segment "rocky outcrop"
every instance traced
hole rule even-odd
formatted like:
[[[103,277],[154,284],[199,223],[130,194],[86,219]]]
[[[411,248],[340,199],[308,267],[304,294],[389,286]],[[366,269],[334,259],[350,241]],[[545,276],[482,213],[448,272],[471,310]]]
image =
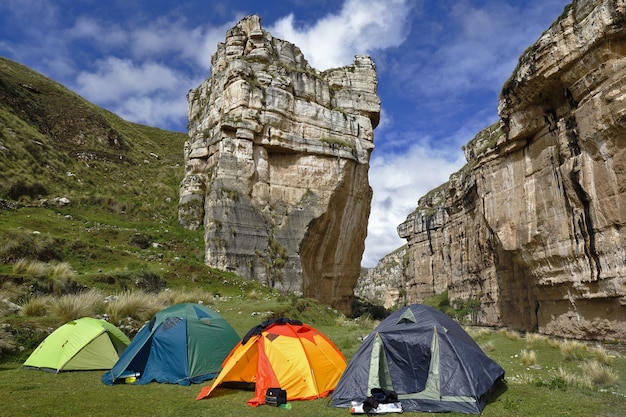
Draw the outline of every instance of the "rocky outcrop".
[[[471,300],[480,302],[479,322],[567,337],[626,340],[626,140],[626,4],[617,0],[578,0],[567,7],[561,17],[523,54],[513,74],[503,87],[499,105],[500,121],[477,135],[465,148],[468,164],[445,184],[420,200],[418,208],[397,228],[400,236],[407,239],[409,256],[407,291],[409,299],[416,301],[447,289],[452,303]]]
[[[373,304],[381,305],[387,309],[392,309],[406,304],[406,290],[404,287],[407,280],[405,274],[408,258],[406,244],[381,259],[374,268],[363,268],[360,276],[354,291],[354,295]]]
[[[273,37],[262,28],[259,16],[248,16],[227,32],[225,42],[220,44],[212,59],[212,76],[188,93],[189,141],[184,145],[186,174],[180,185],[179,221],[188,228],[204,227],[206,264],[264,282],[270,286],[316,298],[346,313],[350,311],[353,289],[359,276],[372,194],[368,179],[369,158],[373,147],[373,130],[378,123],[380,111],[375,66],[368,56],[356,56],[353,65],[320,72],[309,66],[299,48],[290,43]]]

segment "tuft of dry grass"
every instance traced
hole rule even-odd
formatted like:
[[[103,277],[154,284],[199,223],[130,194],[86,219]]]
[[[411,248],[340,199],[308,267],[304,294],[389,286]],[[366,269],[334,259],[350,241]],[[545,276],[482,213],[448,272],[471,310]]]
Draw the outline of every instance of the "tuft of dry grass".
[[[548,341],[548,345],[553,348],[556,349],[560,349],[560,347],[561,341],[557,339],[553,338],[549,338]]]
[[[48,275],[52,278],[58,280],[72,280],[76,277],[76,273],[69,263],[64,262],[53,265],[51,265],[47,268],[49,269]]]
[[[38,296],[29,298],[21,303],[21,309],[20,313],[22,316],[33,317],[43,317],[48,315],[48,311],[52,303],[52,299],[47,296]]]
[[[562,381],[563,386],[568,386],[586,388],[591,388],[591,385],[588,379],[581,375],[577,374],[562,367],[560,367],[552,373],[553,381]]]
[[[121,324],[125,319],[130,318],[139,321],[147,321],[156,313],[164,308],[163,300],[153,294],[149,294],[142,291],[135,291],[131,292],[124,292],[115,296],[110,298],[105,304],[104,311],[109,317],[110,322],[116,325]]]
[[[521,337],[519,333],[515,331],[513,331],[506,329],[502,329],[498,332],[502,335],[506,337],[510,340],[513,341],[517,341],[521,339]]]
[[[478,337],[482,337],[487,336],[492,334],[492,330],[491,329],[482,327],[478,331]]]
[[[356,321],[356,322],[361,328],[366,329],[372,329],[378,325],[379,321],[374,319],[373,318],[369,313],[366,313],[359,317]]]
[[[573,340],[564,340],[559,343],[559,349],[563,357],[566,361],[582,359],[583,354],[587,350],[587,346],[583,343]]]
[[[30,260],[31,261],[26,261],[22,268],[24,268],[22,273],[30,276],[38,278],[45,277],[48,275],[48,264],[40,261]]]
[[[354,322],[344,316],[340,316],[335,319],[335,326],[338,327],[348,327],[355,324],[354,323]]]
[[[21,258],[13,264],[12,271],[16,274],[27,275],[36,278],[44,278],[52,280],[51,285],[52,283],[53,292],[58,295],[64,293],[67,288],[71,286],[73,280],[76,276],[76,272],[72,268],[69,263],[65,262],[54,264],[50,264],[36,260],[30,260],[25,258]]]
[[[591,352],[596,361],[597,361],[601,364],[606,365],[611,365],[613,361],[613,357],[610,354],[603,346],[599,345],[598,345],[592,349],[591,348]]]
[[[518,374],[508,377],[507,380],[508,383],[521,385],[522,384],[533,384],[537,381],[537,377],[527,372],[519,374]]]
[[[581,367],[584,376],[589,379],[591,385],[604,387],[614,385],[618,380],[618,375],[610,367],[595,360],[591,360],[583,363]]]
[[[171,305],[190,302],[193,303],[198,303],[206,305],[213,305],[215,302],[213,294],[198,288],[187,289],[183,288],[173,290],[169,289],[161,292],[157,295],[157,303],[162,305],[163,308]]]
[[[522,364],[527,365],[525,366],[535,365],[537,362],[537,356],[535,351],[533,350],[522,349],[521,354],[521,358]]]
[[[78,294],[69,294],[58,297],[56,301],[50,305],[50,314],[58,318],[62,322],[67,322],[84,317],[93,317],[103,311],[104,299],[103,295],[98,290],[91,290]]]
[[[474,340],[479,339],[488,336],[492,334],[492,330],[488,328],[484,327],[478,327],[480,328],[472,327],[464,327],[464,329]]]
[[[526,347],[528,349],[533,349],[538,343],[542,343],[548,340],[546,336],[535,333],[526,333],[525,335]]]
[[[14,263],[12,267],[12,270],[14,274],[25,274],[28,265],[29,265],[31,261],[25,258],[21,258]]]
[[[495,350],[495,345],[493,341],[488,341],[479,346],[481,347],[481,349],[485,352],[491,352]]]

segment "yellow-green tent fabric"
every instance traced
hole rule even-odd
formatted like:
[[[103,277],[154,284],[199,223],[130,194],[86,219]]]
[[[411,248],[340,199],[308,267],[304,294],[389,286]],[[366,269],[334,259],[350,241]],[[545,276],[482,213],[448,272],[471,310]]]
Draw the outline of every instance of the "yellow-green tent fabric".
[[[265,394],[268,388],[280,388],[286,391],[287,400],[307,400],[326,397],[333,391],[346,366],[345,357],[337,347],[323,334],[313,327],[295,320],[279,319],[265,322],[249,331],[239,344],[235,346],[222,365],[222,370],[212,385],[203,388],[197,398],[198,400],[210,396],[214,389],[221,385],[238,384],[254,384],[256,396],[247,402],[252,406],[265,404]]]
[[[55,372],[75,370],[103,370],[110,369],[116,362],[121,354],[130,343],[128,337],[114,325],[104,320],[88,317],[84,317],[67,323],[57,329],[52,333],[38,346],[24,363],[23,367],[41,369]]]

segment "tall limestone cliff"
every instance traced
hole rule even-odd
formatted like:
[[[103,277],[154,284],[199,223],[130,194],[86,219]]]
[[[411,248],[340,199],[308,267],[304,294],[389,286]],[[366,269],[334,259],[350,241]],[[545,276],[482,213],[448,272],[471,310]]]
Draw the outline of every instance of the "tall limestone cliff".
[[[353,65],[320,72],[309,66],[300,49],[288,42],[275,38],[261,27],[260,17],[254,15],[245,18],[227,32],[226,38],[212,58],[211,76],[188,94],[189,141],[185,145],[185,176],[180,185],[179,222],[189,228],[204,228],[206,264],[266,283],[270,286],[316,298],[346,313],[350,311],[354,287],[359,276],[372,194],[368,179],[369,160],[373,145],[373,130],[379,122],[380,110],[375,66],[368,56],[356,56]]]
[[[500,121],[481,132],[464,148],[468,164],[445,184],[420,199],[417,209],[397,228],[400,236],[407,239],[409,256],[407,291],[409,299],[416,301],[448,289],[451,302],[480,302],[479,323],[490,325],[505,325],[516,329],[577,338],[626,340],[626,4],[621,0],[577,0],[567,7],[561,17],[523,54],[513,74],[503,87],[499,105]]]

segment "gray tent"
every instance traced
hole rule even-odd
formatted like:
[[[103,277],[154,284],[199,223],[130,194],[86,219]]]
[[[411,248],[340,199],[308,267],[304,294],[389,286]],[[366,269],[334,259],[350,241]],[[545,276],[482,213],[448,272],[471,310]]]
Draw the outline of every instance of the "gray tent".
[[[431,412],[447,412],[452,411],[479,414],[485,406],[486,395],[498,380],[504,377],[504,369],[488,357],[456,321],[438,310],[423,305],[415,304],[397,310],[380,323],[365,340],[348,365],[332,394],[331,405],[337,407],[350,407],[351,401],[364,402],[375,387],[395,391],[404,411]]]

